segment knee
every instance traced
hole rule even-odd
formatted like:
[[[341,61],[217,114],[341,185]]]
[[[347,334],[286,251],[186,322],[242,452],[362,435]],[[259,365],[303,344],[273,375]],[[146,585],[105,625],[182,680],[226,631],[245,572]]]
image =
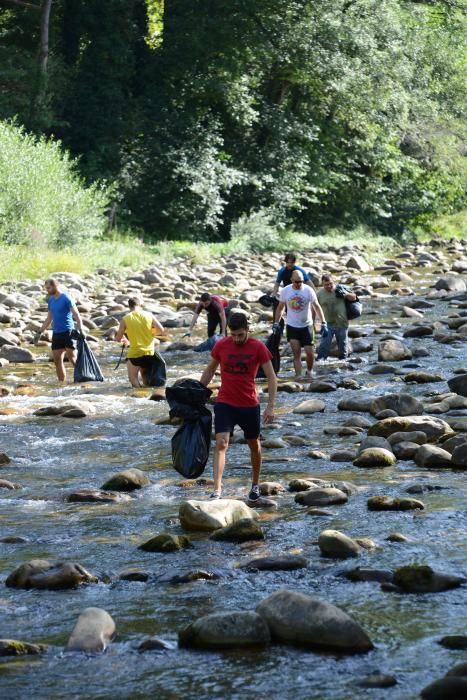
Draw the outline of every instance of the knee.
[[[229,443],[228,439],[224,437],[216,437],[216,449],[221,452],[226,451]]]

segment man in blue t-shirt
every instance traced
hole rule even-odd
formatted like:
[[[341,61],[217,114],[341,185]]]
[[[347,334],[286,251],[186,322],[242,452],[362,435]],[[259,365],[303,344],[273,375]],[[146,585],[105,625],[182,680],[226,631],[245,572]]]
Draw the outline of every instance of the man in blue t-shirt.
[[[45,285],[48,296],[48,314],[40,330],[36,335],[35,339],[36,345],[45,329],[46,331],[52,323],[52,352],[58,379],[62,382],[66,380],[66,372],[64,364],[64,353],[73,366],[76,364],[76,342],[71,333],[75,330],[75,321],[79,331],[84,338],[84,333],[82,321],[74,300],[71,295],[61,290],[57,281],[52,278],[46,280]]]
[[[296,255],[293,253],[287,253],[284,258],[285,265],[278,271],[275,284],[272,292],[272,296],[276,297],[279,291],[279,288],[281,284],[285,287],[291,284],[292,274],[296,269],[302,273],[304,283],[309,286],[314,290],[314,286],[307,272],[301,267],[296,265]]]

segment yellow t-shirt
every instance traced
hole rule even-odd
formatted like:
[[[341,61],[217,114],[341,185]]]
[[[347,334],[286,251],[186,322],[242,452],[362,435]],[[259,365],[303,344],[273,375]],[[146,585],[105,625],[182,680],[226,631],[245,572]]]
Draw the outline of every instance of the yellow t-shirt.
[[[125,332],[130,342],[130,346],[127,355],[129,358],[133,358],[151,355],[154,353],[154,337],[152,330],[153,317],[149,312],[141,311],[132,311],[124,317],[125,327]]]

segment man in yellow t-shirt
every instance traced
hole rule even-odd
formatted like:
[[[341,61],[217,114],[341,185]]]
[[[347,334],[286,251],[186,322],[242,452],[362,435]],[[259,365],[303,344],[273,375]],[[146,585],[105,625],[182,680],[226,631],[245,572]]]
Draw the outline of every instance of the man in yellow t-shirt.
[[[164,328],[152,314],[142,309],[142,300],[137,297],[130,297],[128,301],[130,312],[123,317],[116,335],[115,340],[129,347],[127,355],[127,368],[129,380],[132,386],[137,387],[141,386],[140,377],[144,386],[145,382],[145,370],[151,366],[154,350],[154,339],[156,335],[164,333]]]

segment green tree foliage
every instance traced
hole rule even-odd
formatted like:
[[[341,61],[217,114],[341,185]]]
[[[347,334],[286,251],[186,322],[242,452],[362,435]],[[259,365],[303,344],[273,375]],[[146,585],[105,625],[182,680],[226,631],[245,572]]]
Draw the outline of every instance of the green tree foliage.
[[[76,165],[61,148],[59,143],[47,141],[44,137],[37,139],[16,126],[6,122],[0,122],[0,243],[47,245],[55,247],[66,247],[102,233],[106,224],[105,211],[108,205],[109,193],[96,184],[85,187],[76,171]]]
[[[352,227],[361,223],[395,235],[414,225],[427,225],[435,214],[455,212],[464,206],[465,172],[462,144],[465,133],[461,114],[465,101],[465,53],[461,50],[465,27],[465,0],[293,0],[281,4],[270,0],[54,0],[52,13],[48,89],[31,115],[31,77],[39,35],[34,12],[11,2],[7,10],[0,10],[0,36],[5,40],[0,56],[6,57],[6,73],[0,79],[0,117],[16,116],[27,128],[61,138],[74,155],[80,155],[79,168],[88,181],[102,176],[118,181],[121,216],[158,238],[227,239],[235,222],[266,220],[276,227],[295,227],[312,233],[330,226]]]

